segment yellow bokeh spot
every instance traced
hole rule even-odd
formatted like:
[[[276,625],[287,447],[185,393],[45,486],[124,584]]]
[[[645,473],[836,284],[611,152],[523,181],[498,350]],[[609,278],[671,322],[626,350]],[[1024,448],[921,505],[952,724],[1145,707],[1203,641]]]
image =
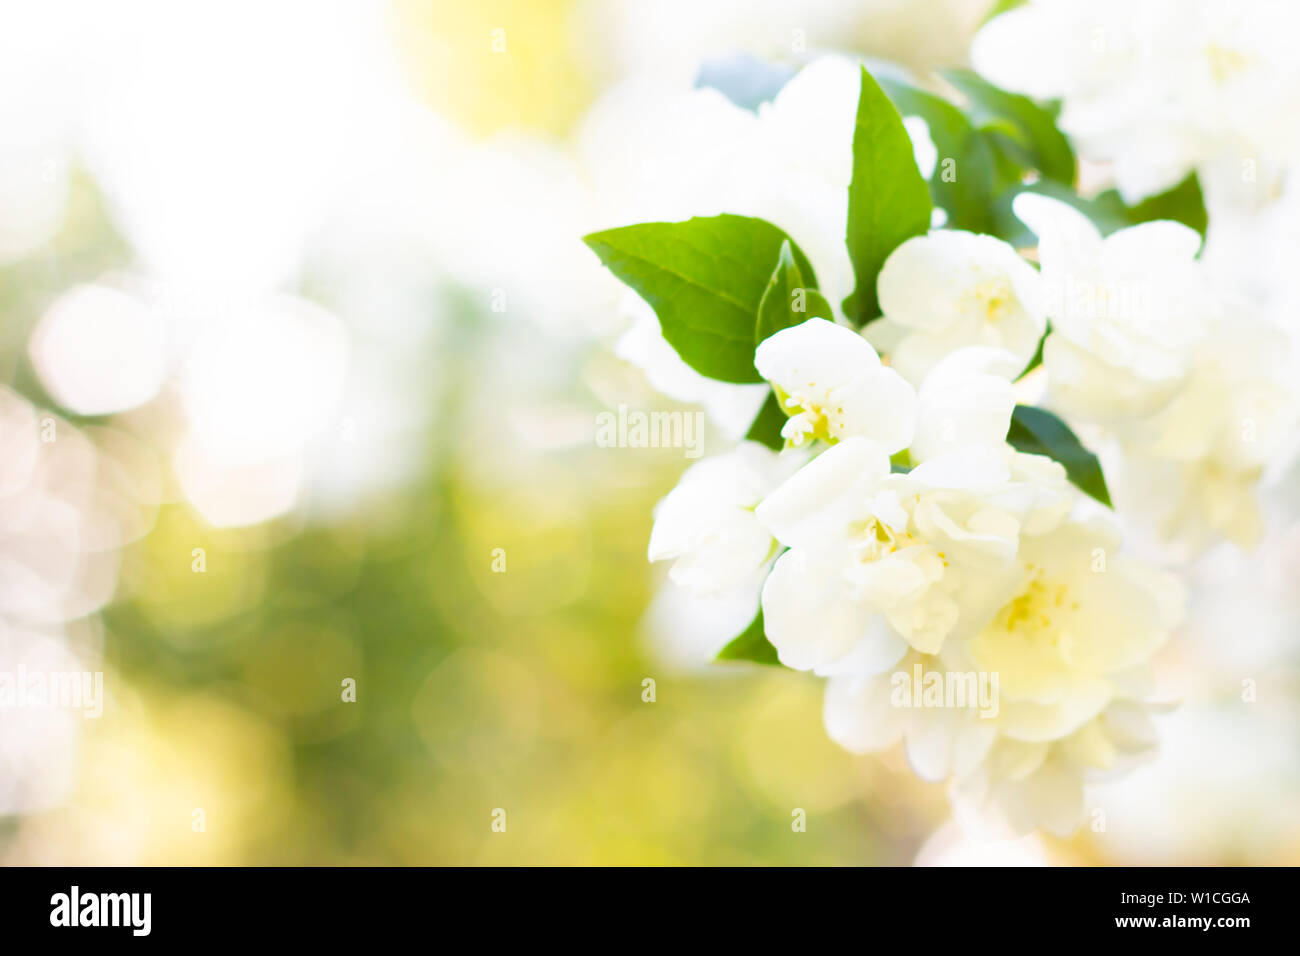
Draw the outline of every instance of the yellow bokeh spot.
[[[591,101],[591,90],[576,59],[569,29],[574,0],[483,0],[473,3],[434,3],[400,0],[397,6],[396,43],[419,95],[434,111],[473,133],[485,135],[516,126],[563,135]]]

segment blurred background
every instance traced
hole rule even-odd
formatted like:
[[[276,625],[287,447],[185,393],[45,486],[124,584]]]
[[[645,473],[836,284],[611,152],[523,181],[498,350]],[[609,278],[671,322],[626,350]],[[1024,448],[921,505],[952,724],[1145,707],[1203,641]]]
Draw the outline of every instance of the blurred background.
[[[1183,709],[1161,722],[1166,746],[1158,762],[1097,797],[1110,825],[1069,839],[987,843],[953,831],[943,789],[916,781],[900,754],[858,758],[836,749],[821,729],[821,683],[805,674],[708,661],[753,611],[688,601],[644,558],[653,507],[690,462],[679,449],[599,448],[596,415],[610,409],[683,410],[616,354],[623,291],[579,241],[585,232],[630,221],[644,190],[707,158],[682,140],[673,156],[639,154],[626,104],[647,90],[690,91],[703,65],[741,52],[790,69],[830,49],[890,59],[920,70],[958,65],[991,4],[977,0],[664,0],[484,0],[480,2],[7,2],[0,20],[0,668],[103,671],[104,712],[0,710],[0,860],[8,864],[538,864],[1278,863],[1300,861],[1300,694],[1294,637],[1300,532],[1275,535],[1251,564],[1229,554],[1205,572],[1218,601],[1164,664]],[[1241,705],[1242,678],[1258,680],[1259,701]],[[728,437],[710,429],[704,452],[722,449]]]

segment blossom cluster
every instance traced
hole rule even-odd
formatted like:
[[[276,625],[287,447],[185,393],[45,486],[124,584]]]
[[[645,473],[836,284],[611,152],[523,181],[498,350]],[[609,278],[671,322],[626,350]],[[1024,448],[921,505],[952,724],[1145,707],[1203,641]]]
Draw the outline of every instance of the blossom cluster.
[[[674,581],[703,593],[739,586],[752,575],[765,575],[761,603],[765,632],[783,665],[829,677],[824,720],[833,739],[854,751],[877,750],[904,739],[911,765],[926,779],[950,779],[1023,829],[1041,824],[1065,833],[1083,816],[1083,773],[1109,769],[1151,746],[1148,660],[1180,620],[1182,598],[1178,580],[1123,553],[1114,523],[1102,515],[1085,516],[1063,466],[1047,457],[1018,452],[1005,441],[1015,403],[1010,376],[1018,365],[1009,351],[985,346],[961,346],[939,361],[917,388],[883,364],[865,337],[816,317],[764,340],[755,359],[786,404],[789,450],[777,453],[753,442],[693,466],[657,510],[649,557],[671,560]],[[996,674],[1000,691],[996,715],[983,714],[974,698],[933,707],[894,707],[894,674]],[[912,468],[891,467],[891,456],[906,450]],[[808,444],[824,448],[809,460]]]
[[[785,238],[779,260],[757,229],[745,241],[776,267],[765,290],[708,267],[705,256],[733,261],[736,224],[696,219],[655,235],[631,227],[588,236],[588,243],[627,286],[635,323],[618,350],[676,397],[702,401],[726,434],[747,436],[732,449],[692,465],[656,510],[648,557],[670,563],[669,579],[697,595],[762,594],[754,621],[720,656],[764,660],[827,678],[824,720],[828,735],[852,752],[877,751],[900,743],[919,777],[948,781],[955,803],[1011,825],[1069,834],[1086,818],[1084,785],[1149,757],[1157,743],[1152,658],[1181,626],[1188,601],[1179,563],[1225,541],[1248,548],[1261,536],[1260,487],[1287,457],[1300,420],[1291,331],[1210,256],[1220,220],[1212,179],[1234,147],[1262,128],[1240,114],[1190,144],[1185,125],[1209,91],[1178,75],[1179,111],[1113,110],[1134,76],[1107,88],[1085,54],[1049,69],[1018,58],[1064,5],[1036,4],[992,20],[977,40],[973,58],[981,73],[948,77],[962,95],[958,108],[937,94],[828,56],[809,65],[752,114],[705,89],[689,99],[771,147],[728,155],[724,210],[769,218]],[[1190,27],[1168,51],[1122,49],[1135,76],[1188,56]],[[1241,63],[1228,48],[1210,55],[1209,80],[1230,85],[1272,47],[1256,46]],[[1135,28],[1104,3],[1089,15],[1114,14],[1102,34],[1106,57]],[[1080,158],[1107,162],[1115,190],[1083,189]],[[748,331],[722,315],[747,296],[758,316],[749,370]],[[776,301],[794,285],[820,291],[799,308]],[[988,81],[1040,97],[1065,97],[1061,115]],[[1155,140],[1188,148],[1152,159]],[[1101,129],[1105,110],[1135,123]],[[1273,139],[1267,147],[1285,158],[1290,145]],[[991,686],[994,698],[961,690]],[[642,268],[658,254],[663,271]]]

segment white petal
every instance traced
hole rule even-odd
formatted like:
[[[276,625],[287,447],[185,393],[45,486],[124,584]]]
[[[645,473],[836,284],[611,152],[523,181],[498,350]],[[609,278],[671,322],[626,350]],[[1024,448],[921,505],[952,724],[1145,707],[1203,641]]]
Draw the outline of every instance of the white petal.
[[[760,522],[781,542],[792,547],[824,548],[846,543],[850,524],[866,516],[867,504],[878,482],[889,473],[889,456],[878,444],[862,438],[853,438],[836,444],[794,474],[758,506],[756,513]]]
[[[1005,276],[1008,263],[1017,261],[1032,273],[1032,269],[1017,256],[1012,248],[996,238],[955,230],[940,230],[906,240],[891,253],[882,267],[877,284],[882,312],[892,321],[916,330],[938,332],[966,314],[972,305],[969,293],[982,282]]]
[[[811,319],[776,333],[758,345],[755,357],[755,367],[764,378],[790,392],[810,388],[831,389],[849,382],[859,374],[879,365],[879,358],[874,349],[861,335],[823,319]]]
[[[847,655],[830,665],[816,668],[814,672],[821,676],[831,677],[843,674],[870,675],[879,674],[894,667],[908,651],[908,645],[881,615],[870,615],[865,634]]]
[[[1199,252],[1202,242],[1200,234],[1189,226],[1178,222],[1160,220],[1140,224],[1117,231],[1106,238],[1103,245],[1104,268],[1131,271],[1136,263],[1144,268],[1152,268],[1167,264],[1190,263]]]
[[[1058,98],[1066,89],[1070,77],[1065,68],[1068,61],[1055,43],[1043,41],[1045,37],[1056,37],[1062,21],[1059,9],[1049,4],[1030,4],[1003,13],[992,19],[981,28],[972,40],[970,53],[972,65],[982,75],[999,87],[1023,93],[1038,99]]]
[[[939,587],[930,587],[912,603],[888,612],[887,618],[896,631],[916,650],[926,654],[934,654],[938,652],[958,621],[960,610],[954,600]]]
[[[960,523],[947,513],[939,496],[930,496],[920,502],[914,512],[917,527],[931,540],[932,544],[957,560],[986,567],[1006,566],[1016,552],[1020,528],[1019,520],[1007,513],[994,508],[982,508],[969,515]]]
[[[958,772],[967,772],[982,761],[997,738],[995,722],[971,717],[965,709],[940,709],[921,710],[905,729],[906,752],[909,763],[918,776],[931,781],[941,781]]]
[[[889,455],[908,447],[913,437],[916,403],[915,390],[892,368],[876,367],[861,374],[848,384],[834,390],[829,399],[837,421],[832,424],[832,437],[842,440],[856,435],[877,441]]]
[[[679,483],[657,506],[647,554],[651,561],[678,559],[669,574],[675,582],[699,594],[714,593],[735,587],[769,559],[775,546],[771,536],[754,515],[753,507],[784,469],[798,462],[785,461],[767,449],[747,441],[731,454],[701,461],[688,469]]]
[[[930,134],[928,124],[922,116],[904,116],[903,124],[913,145],[914,158],[922,178],[928,180],[933,176],[938,160],[938,150]]]
[[[1022,192],[1013,199],[1013,210],[1016,216],[1035,233],[1039,240],[1039,259],[1044,279],[1059,280],[1065,271],[1075,271],[1098,260],[1102,251],[1102,239],[1099,231],[1085,215],[1067,203],[1030,192]]]
[[[1174,363],[1160,377],[1142,377],[1129,373],[1081,347],[1061,333],[1055,331],[1046,338],[1043,363],[1048,372],[1053,405],[1068,418],[1103,423],[1140,417],[1153,413],[1168,401],[1181,383],[1181,369]]]
[[[921,389],[922,396],[929,389],[950,387],[982,374],[1003,379],[1009,383],[1023,370],[1023,364],[1018,361],[1017,357],[1005,349],[994,347],[968,347],[955,351],[936,367]]]
[[[918,396],[916,432],[911,445],[912,459],[923,462],[966,445],[979,444],[1001,446],[1006,437],[1015,403],[1015,396],[1009,377],[1018,371],[1016,359],[1003,349],[967,348],[953,353],[936,366],[923,383]],[[978,369],[980,365],[1003,372],[1013,368],[1007,375],[987,373]]]
[[[842,676],[831,678],[827,684],[823,713],[824,724],[829,737],[842,747],[852,752],[863,753],[884,749],[896,742],[902,734],[905,712],[892,706],[890,674],[871,677]]]
[[[1039,768],[1048,754],[1050,744],[1043,742],[1024,742],[1001,736],[989,755],[989,770],[995,777],[1017,780],[1023,779]]]
[[[1039,703],[1028,700],[1009,700],[1011,676],[1006,669],[1000,669],[999,674],[1002,697],[998,722],[1000,733],[1014,739],[1027,742],[1040,742],[1057,740],[1073,732],[1098,715],[1110,701],[1112,689],[1109,684],[1099,681],[1084,682],[1075,680],[1063,693],[1062,698],[1053,703]]]
[[[1147,708],[1135,702],[1129,701],[1114,701],[1103,713],[1101,720],[1107,734],[1119,749],[1125,752],[1137,752],[1146,750],[1156,745],[1158,738]]]
[[[891,364],[907,381],[917,385],[921,385],[935,367],[957,348],[971,343],[964,338],[954,335],[952,329],[946,328],[938,332],[915,331],[903,336],[898,345],[888,352]],[[872,325],[883,324],[886,319]]]
[[[932,488],[942,488],[964,490],[990,490],[1007,481],[1010,471],[1006,456],[1001,448],[986,444],[971,444],[962,446],[926,461],[914,468],[907,477],[909,484],[919,484]]]
[[[676,560],[669,573],[673,582],[698,594],[718,594],[738,587],[769,559],[773,552],[773,540],[751,514],[736,517],[725,525],[717,525],[711,534]]]
[[[760,106],[760,119],[765,141],[791,167],[816,173],[828,183],[846,191],[851,177],[854,124],[861,82],[859,65],[850,58],[834,55],[820,56],[801,70],[784,85],[770,105]],[[819,149],[809,151],[803,144],[819,143]],[[821,273],[821,259],[815,259]]]
[[[929,587],[930,579],[916,563],[898,555],[888,555],[877,560],[865,563],[851,569],[848,575],[860,599],[874,609],[885,611],[894,609],[918,599]]]
[[[994,798],[1010,824],[1018,832],[1023,833],[1041,827],[1058,836],[1069,836],[1084,819],[1083,784],[1080,769],[1049,759],[1029,776],[1019,781],[1004,781],[994,787]]]
[[[764,586],[761,600],[767,637],[776,649],[782,663],[796,671],[830,667],[850,653],[867,633],[870,612],[849,598],[840,566],[834,562],[819,560],[815,554],[793,548],[778,559]]]
[[[1088,672],[1100,674],[1124,670],[1146,661],[1166,640],[1181,618],[1186,597],[1184,588],[1177,578],[1123,554],[1108,555],[1105,573],[1094,573],[1081,555],[1070,581],[1071,593],[1080,606],[1071,640],[1062,642],[1062,655],[1071,665]]]

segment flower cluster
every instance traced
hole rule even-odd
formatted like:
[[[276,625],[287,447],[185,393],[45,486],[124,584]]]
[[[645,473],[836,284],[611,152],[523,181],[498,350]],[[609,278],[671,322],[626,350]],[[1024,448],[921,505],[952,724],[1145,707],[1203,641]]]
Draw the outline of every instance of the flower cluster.
[[[1166,191],[1193,171],[1226,188],[1245,162],[1258,176],[1272,178],[1284,164],[1300,157],[1300,129],[1278,118],[1292,116],[1300,105],[1300,68],[1290,40],[1300,22],[1300,9],[1286,0],[1242,0],[1229,4],[1206,0],[1098,0],[1083,4],[1037,0],[992,19],[974,39],[970,55],[977,70],[997,85],[1043,99],[1061,99],[1060,125],[1087,158],[1112,163],[1117,188],[1129,202]]]
[[[1042,278],[1054,321],[1042,347],[1052,406],[1077,425],[1093,425],[1111,441],[1120,509],[1149,525],[1169,547],[1189,556],[1224,538],[1245,546],[1255,544],[1261,531],[1255,490],[1268,463],[1277,457],[1298,421],[1295,394],[1285,381],[1288,342],[1283,334],[1220,297],[1196,257],[1202,241],[1194,230],[1175,222],[1152,222],[1123,229],[1104,238],[1084,214],[1061,202],[1025,193],[1014,200],[1017,212],[1038,236]]]
[[[674,558],[673,579],[700,590],[733,586],[770,566],[760,601],[766,634],[784,665],[829,677],[825,719],[832,738],[853,751],[878,750],[902,738],[915,771],[928,779],[954,778],[955,784],[994,803],[1015,826],[1070,830],[1082,819],[1082,775],[1150,746],[1144,665],[1178,622],[1181,602],[1177,581],[1123,554],[1112,521],[1076,515],[1079,498],[1060,463],[1017,451],[1005,442],[1015,403],[1009,374],[1018,369],[1015,355],[989,346],[961,346],[939,361],[915,391],[857,332],[814,318],[763,341],[755,360],[787,407],[790,450],[778,453],[749,442],[728,456],[698,463],[660,506],[651,542],[651,558]],[[935,707],[894,707],[891,685],[918,667],[921,674],[997,674],[999,700],[992,716],[973,697]],[[890,455],[906,449],[913,468],[891,467]],[[824,449],[810,460],[802,447],[810,437]]]
[[[765,149],[758,167],[769,191],[824,198],[822,224],[742,205],[727,212],[772,213],[771,221],[731,215],[629,226],[591,235],[587,242],[645,309],[636,334],[711,385],[765,401],[735,449],[693,465],[656,510],[648,557],[672,562],[669,578],[699,595],[762,592],[754,623],[720,655],[772,662],[827,678],[824,721],[831,738],[858,753],[902,744],[917,775],[949,782],[954,799],[1023,830],[1069,833],[1085,818],[1084,783],[1133,765],[1155,746],[1152,657],[1181,625],[1187,596],[1181,579],[1123,546],[1126,534],[1152,532],[1158,559],[1194,553],[1224,539],[1249,546],[1258,534],[1257,486],[1296,429],[1298,393],[1287,383],[1288,340],[1226,288],[1202,257],[1206,211],[1194,173],[1206,156],[1182,153],[1147,181],[1117,157],[1118,192],[1082,195],[1074,151],[1049,110],[966,72],[948,76],[962,102],[862,70],[851,147],[844,146],[844,96],[811,96],[815,80],[843,92],[842,61],[808,68],[746,122],[760,132],[803,118],[782,149]],[[785,179],[772,157],[794,153],[807,174],[810,141],[828,144],[817,175]],[[1001,34],[990,26],[974,59],[987,64]],[[851,283],[828,237],[845,236]],[[1094,88],[1060,119],[1079,119]],[[827,182],[847,201],[835,208]]]

